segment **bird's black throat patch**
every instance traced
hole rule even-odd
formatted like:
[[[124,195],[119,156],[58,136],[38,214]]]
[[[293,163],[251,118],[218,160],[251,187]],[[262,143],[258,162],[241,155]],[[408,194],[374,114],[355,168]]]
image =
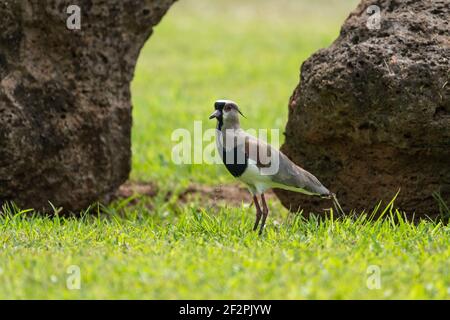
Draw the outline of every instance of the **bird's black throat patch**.
[[[248,158],[244,153],[241,158],[237,156],[239,151],[237,146],[234,148],[230,150],[226,150],[225,148],[222,148],[222,160],[227,169],[234,177],[238,177],[242,175],[245,171],[247,169],[248,163]],[[242,161],[242,157],[244,161],[243,163],[239,163],[238,159]]]
[[[225,102],[219,101],[218,100],[215,104],[215,110],[219,110],[220,111],[220,115],[221,116],[217,117],[217,130],[221,131],[223,124],[223,109],[225,105]]]
[[[248,160],[247,155],[243,154],[238,155],[238,152],[242,152],[242,150],[240,151],[237,146],[227,151],[223,146],[222,149],[222,160],[227,169],[234,177],[238,177],[242,175],[245,171],[248,165]],[[215,104],[215,110],[220,110],[220,115],[217,119],[217,130],[221,131],[223,124],[223,110],[226,102],[222,101],[217,101]],[[239,163],[243,161],[244,159],[243,163]]]
[[[223,124],[223,117],[221,114],[217,119],[217,130],[221,131]]]

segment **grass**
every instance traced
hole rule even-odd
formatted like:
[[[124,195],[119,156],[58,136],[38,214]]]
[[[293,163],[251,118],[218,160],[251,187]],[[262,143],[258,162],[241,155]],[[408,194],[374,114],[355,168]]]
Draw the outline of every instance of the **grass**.
[[[154,198],[123,199],[105,207],[93,206],[79,217],[43,216],[31,210],[22,210],[10,204],[0,208],[0,299],[78,298],[135,299],[219,298],[290,299],[365,299],[450,298],[450,229],[448,225],[430,220],[410,223],[390,204],[384,210],[384,219],[374,220],[367,214],[337,219],[331,217],[320,219],[313,216],[307,220],[298,214],[289,214],[275,198],[269,201],[271,212],[266,231],[261,238],[251,231],[254,216],[253,209],[245,205],[234,207],[223,204],[211,208],[203,198],[184,203],[177,202],[177,193],[191,183],[216,185],[233,182],[221,165],[174,165],[171,160],[171,133],[178,128],[192,129],[194,120],[203,120],[204,129],[215,126],[206,120],[215,99],[225,97],[238,101],[247,117],[243,124],[246,128],[273,128],[282,130],[286,121],[288,98],[298,82],[300,64],[313,52],[328,45],[337,37],[340,24],[358,1],[254,0],[182,0],[169,11],[142,52],[132,87],[134,110],[132,180],[154,181],[161,192]],[[81,290],[69,290],[66,285],[73,264],[80,269]],[[374,278],[373,270],[380,273],[380,289],[368,289]],[[449,209],[442,204],[443,215]],[[173,195],[167,199],[168,190]]]
[[[306,220],[297,215],[284,216],[276,213],[263,237],[258,237],[251,229],[253,216],[248,208],[223,208],[213,214],[208,210],[198,210],[197,203],[182,208],[148,212],[141,207],[121,209],[113,206],[109,207],[110,215],[98,213],[97,208],[79,218],[51,218],[39,216],[29,217],[13,208],[3,208],[4,214],[0,219],[3,229],[0,235],[2,264],[0,298],[72,298],[201,299],[215,298],[294,299],[429,298],[448,298],[450,291],[450,228],[439,223],[424,220],[418,224],[408,223],[389,208],[386,219],[373,221],[366,215],[357,218],[327,219],[310,218]],[[71,265],[79,266],[82,281],[80,290],[66,289],[67,271]],[[380,270],[380,289],[368,289],[367,282],[371,283],[371,271],[374,266]],[[165,203],[158,203],[158,208],[164,207]]]

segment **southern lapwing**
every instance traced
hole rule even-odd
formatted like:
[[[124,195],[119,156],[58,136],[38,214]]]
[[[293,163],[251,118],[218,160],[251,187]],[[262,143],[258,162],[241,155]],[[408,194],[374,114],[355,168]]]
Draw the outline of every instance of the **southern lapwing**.
[[[217,119],[216,142],[218,151],[228,171],[236,178],[246,184],[252,195],[256,210],[256,221],[252,230],[256,231],[260,222],[259,235],[263,231],[269,211],[264,194],[267,189],[278,188],[333,200],[338,212],[343,212],[335,196],[313,175],[295,164],[280,151],[272,147],[268,144],[250,135],[241,129],[239,117],[243,115],[236,103],[230,100],[219,100],[215,102],[215,110],[208,119]],[[257,195],[261,197],[262,209],[258,201]]]

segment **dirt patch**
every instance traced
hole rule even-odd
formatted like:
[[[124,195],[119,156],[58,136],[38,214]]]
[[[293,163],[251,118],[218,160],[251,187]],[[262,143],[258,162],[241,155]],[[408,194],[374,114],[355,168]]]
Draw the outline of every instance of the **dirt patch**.
[[[158,194],[158,190],[157,186],[151,183],[131,182],[127,182],[120,187],[116,194],[117,199],[118,198],[127,198],[138,195],[139,196],[143,196],[154,197]]]
[[[211,186],[196,184],[191,184],[188,188],[181,192],[176,197],[181,204],[185,204],[191,202],[199,201],[206,206],[225,205],[239,207],[243,202],[248,204],[252,202],[252,198],[251,195],[246,188],[236,184],[229,184],[225,185]],[[134,196],[139,196],[154,197],[159,194],[159,189],[155,184],[146,182],[128,182],[121,186],[116,194],[116,198],[128,198]],[[275,198],[274,192],[270,191],[266,193],[266,199],[270,199]],[[168,199],[172,198],[173,194],[170,193],[165,196]]]

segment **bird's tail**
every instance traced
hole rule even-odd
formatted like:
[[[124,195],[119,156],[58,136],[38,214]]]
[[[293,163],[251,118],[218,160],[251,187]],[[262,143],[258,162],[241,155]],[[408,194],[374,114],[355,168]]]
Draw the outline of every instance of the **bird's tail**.
[[[342,215],[345,216],[345,213],[342,208],[337,198],[335,193],[331,193],[331,197],[333,202],[333,204],[337,212]]]
[[[333,201],[333,205],[336,210],[336,212],[342,215],[345,215],[345,213],[340,204],[337,198],[335,193],[330,192],[330,193],[325,196],[321,196],[322,198],[329,199]]]

